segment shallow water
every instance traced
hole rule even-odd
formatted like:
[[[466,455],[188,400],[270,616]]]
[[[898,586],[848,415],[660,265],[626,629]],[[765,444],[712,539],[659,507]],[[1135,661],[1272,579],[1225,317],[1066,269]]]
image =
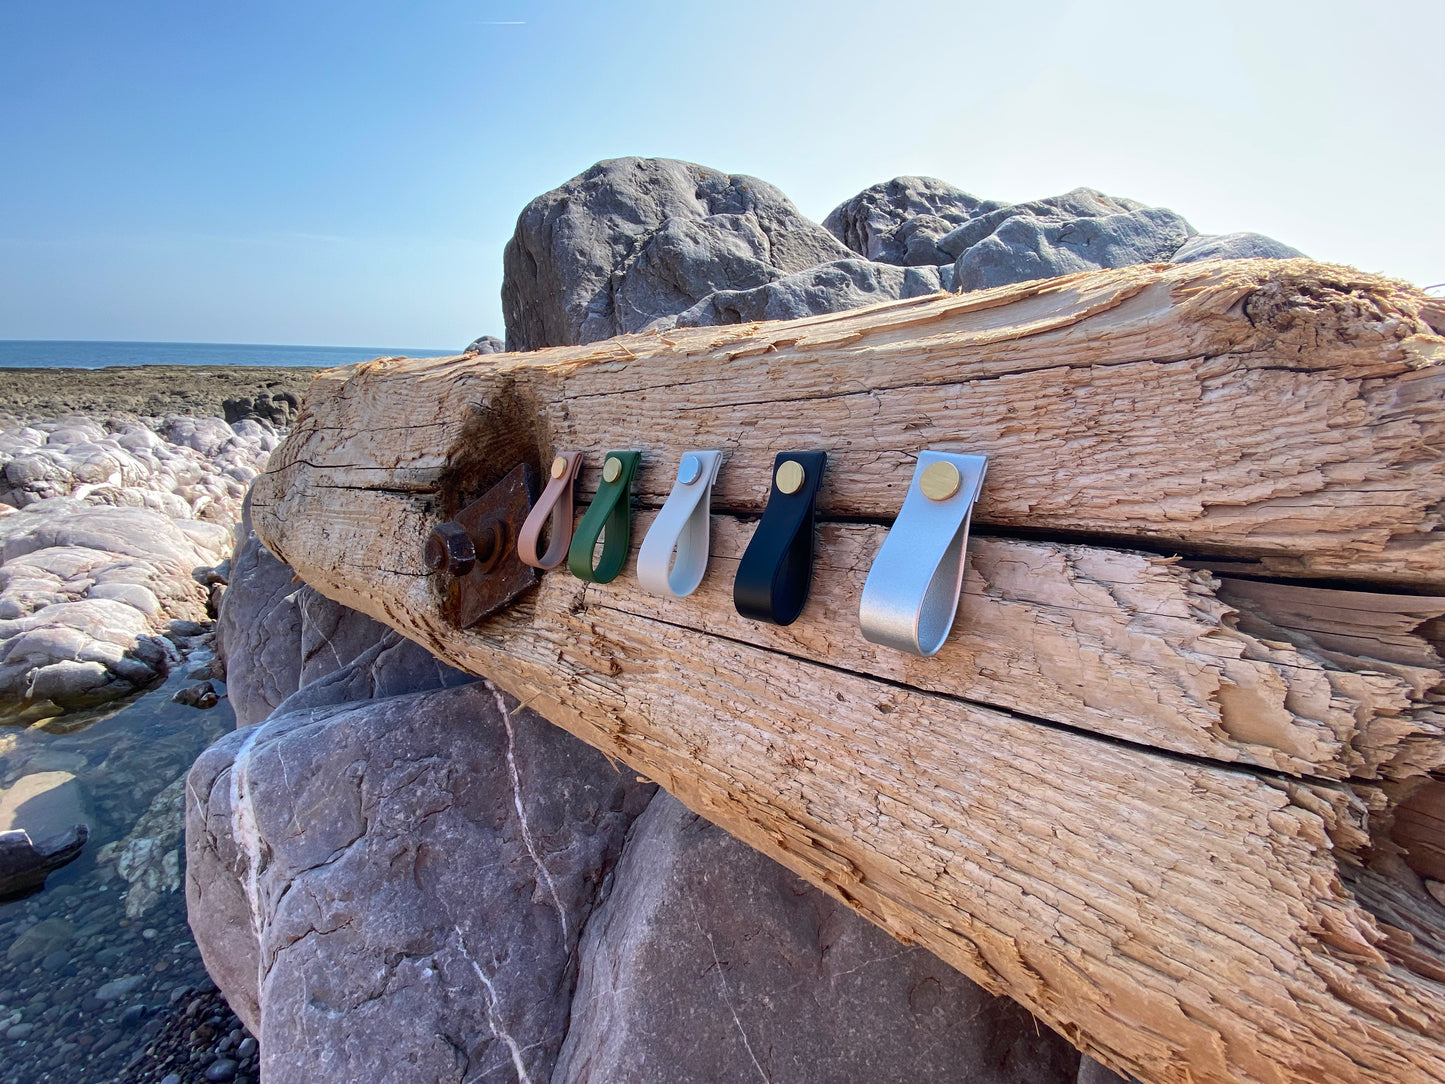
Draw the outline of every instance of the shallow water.
[[[56,719],[49,730],[0,727],[0,787],[30,772],[64,770],[77,776],[89,807],[91,835],[79,859],[51,874],[43,891],[0,904],[0,1084],[38,1084],[45,1081],[111,1081],[140,1066],[146,1046],[182,998],[176,991],[209,983],[187,923],[182,882],[184,774],[203,748],[234,727],[234,715],[224,696],[217,707],[203,711],[170,702],[171,694],[195,681],[185,675],[210,657],[198,652],[176,668],[167,682],[120,707]],[[151,884],[130,885],[117,871],[117,861],[101,861],[105,845],[127,839],[128,868],[148,852]]]

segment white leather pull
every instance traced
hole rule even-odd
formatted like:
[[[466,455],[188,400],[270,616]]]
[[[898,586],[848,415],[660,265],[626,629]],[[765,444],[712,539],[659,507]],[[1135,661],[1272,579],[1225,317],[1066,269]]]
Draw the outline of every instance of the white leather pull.
[[[862,635],[871,642],[924,657],[935,655],[945,642],[954,620],[961,591],[966,545],[973,506],[981,493],[987,457],[926,451],[920,453],[913,479],[899,514],[876,557],[865,582],[859,613]]]
[[[715,451],[690,451],[682,457],[675,484],[641,545],[637,567],[638,578],[644,588],[656,594],[683,598],[696,590],[705,572],[709,555],[710,499],[724,453]]]

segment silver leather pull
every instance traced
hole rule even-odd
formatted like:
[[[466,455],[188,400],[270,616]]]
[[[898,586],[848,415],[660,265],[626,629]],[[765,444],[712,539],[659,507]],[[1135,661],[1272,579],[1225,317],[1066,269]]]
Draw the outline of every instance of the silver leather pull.
[[[935,655],[945,642],[954,620],[961,591],[966,545],[972,509],[981,492],[987,462],[986,457],[931,451],[921,452],[904,504],[875,559],[865,583],[858,617],[864,638],[871,642],[924,657]]]
[[[639,552],[637,567],[638,578],[643,587],[652,593],[682,598],[695,591],[704,576],[709,556],[710,497],[723,457],[722,451],[690,451],[682,457],[674,486],[646,536]]]

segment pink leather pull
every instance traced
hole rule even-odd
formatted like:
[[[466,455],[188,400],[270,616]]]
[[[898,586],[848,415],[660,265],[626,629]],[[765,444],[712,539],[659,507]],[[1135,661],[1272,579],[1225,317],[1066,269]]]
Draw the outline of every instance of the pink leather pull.
[[[583,461],[583,452],[560,452],[550,466],[548,483],[520,530],[517,543],[518,556],[526,565],[546,570],[555,568],[566,560],[573,531],[573,493],[575,480]],[[538,540],[549,516],[552,520],[548,550],[539,557],[537,551]]]

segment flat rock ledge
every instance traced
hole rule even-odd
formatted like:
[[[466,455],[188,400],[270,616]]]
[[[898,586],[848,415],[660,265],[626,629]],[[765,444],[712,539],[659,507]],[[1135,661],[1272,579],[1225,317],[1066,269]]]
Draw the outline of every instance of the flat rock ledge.
[[[198,632],[213,606],[213,587],[225,577],[213,571],[229,557],[246,490],[280,438],[270,424],[250,417],[232,425],[219,418],[102,419],[69,416],[47,421],[5,422],[0,434],[0,718],[24,723],[115,700],[162,679],[179,656],[173,640]]]

